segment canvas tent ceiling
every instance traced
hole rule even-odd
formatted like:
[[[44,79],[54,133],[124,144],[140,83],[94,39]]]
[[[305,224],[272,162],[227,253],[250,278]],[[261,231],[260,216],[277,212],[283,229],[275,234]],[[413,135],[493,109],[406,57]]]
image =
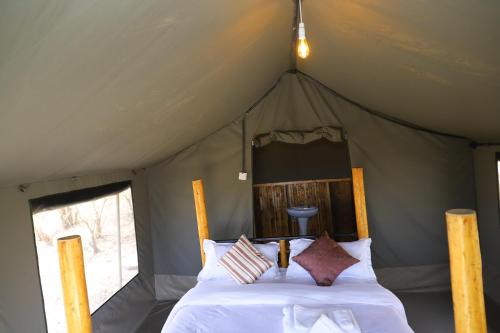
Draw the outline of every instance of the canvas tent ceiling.
[[[291,41],[295,2],[291,0],[224,0],[207,2],[179,0],[159,1],[21,1],[9,0],[0,2],[0,164],[0,186],[120,169],[130,169],[151,165],[194,143],[234,119],[247,108],[291,65]],[[306,0],[303,7],[312,51],[310,59],[298,63],[298,68],[352,99],[393,116],[433,129],[469,137],[477,141],[500,141],[500,98],[497,93],[500,87],[500,39],[500,3],[493,1],[471,2],[464,0],[449,2],[389,0],[325,1]]]
[[[0,184],[26,182],[92,172],[141,167],[158,161],[201,138],[230,121],[267,89],[288,66],[293,6],[293,2],[256,1],[252,0],[211,2],[187,1],[121,1],[2,1],[0,9],[0,142],[0,176]]]
[[[330,0],[326,1],[306,0],[304,5],[314,55],[300,66],[301,70],[311,75],[336,90],[360,103],[401,119],[432,129],[464,136],[477,141],[500,141],[500,42],[500,3],[496,1],[485,1],[473,2],[465,0],[449,1],[366,0],[346,1]]]

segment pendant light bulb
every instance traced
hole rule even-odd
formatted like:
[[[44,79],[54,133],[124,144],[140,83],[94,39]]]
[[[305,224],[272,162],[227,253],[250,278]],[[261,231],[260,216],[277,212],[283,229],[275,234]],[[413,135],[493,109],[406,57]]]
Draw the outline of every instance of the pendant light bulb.
[[[301,4],[302,0],[298,0],[298,12],[299,24],[298,29],[297,50],[297,54],[300,58],[304,59],[308,57],[310,52],[309,46],[305,35],[305,26],[303,22],[302,15],[302,8]]]
[[[309,56],[310,52],[309,46],[305,35],[305,27],[303,22],[300,22],[299,25],[298,33],[297,48],[297,53],[300,58],[305,59]]]

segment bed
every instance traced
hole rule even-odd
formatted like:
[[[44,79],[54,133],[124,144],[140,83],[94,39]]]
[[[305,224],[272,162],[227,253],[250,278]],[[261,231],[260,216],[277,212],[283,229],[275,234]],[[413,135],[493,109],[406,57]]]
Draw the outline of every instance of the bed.
[[[292,261],[287,273],[288,258],[286,241],[290,240],[290,252],[292,253],[292,242],[307,242],[307,240],[291,240],[297,237],[283,237],[272,240],[279,240],[279,252],[281,267],[273,279],[258,280],[251,284],[239,284],[227,279],[202,280],[199,275],[197,285],[185,294],[174,307],[162,329],[162,333],[203,332],[262,332],[309,332],[309,328],[297,326],[297,316],[307,314],[324,312],[335,313],[349,313],[355,320],[357,332],[370,333],[405,333],[414,331],[408,325],[403,305],[397,297],[378,283],[373,272],[373,279],[360,279],[353,275],[345,274],[344,278],[338,278],[330,287],[318,286],[312,281],[290,279],[293,263]],[[208,225],[202,180],[193,181],[202,263],[204,267],[203,271],[214,264],[214,255],[206,257],[209,251],[207,247],[208,242],[215,243],[209,240]],[[363,169],[353,168],[353,190],[359,243],[368,243],[369,268],[372,272],[368,232],[363,179]],[[253,239],[262,242],[270,239]]]
[[[400,333],[413,332],[407,323],[403,306],[396,296],[376,282],[367,282],[353,280],[336,282],[332,287],[320,287],[312,284],[300,283],[288,283],[283,279],[275,282],[256,283],[249,285],[239,285],[229,281],[208,281],[200,282],[192,289],[176,304],[162,329],[162,333],[200,332],[239,332],[243,333],[257,332],[261,333],[270,332],[284,332],[283,311],[287,306],[298,304],[306,307],[351,309],[363,333]]]

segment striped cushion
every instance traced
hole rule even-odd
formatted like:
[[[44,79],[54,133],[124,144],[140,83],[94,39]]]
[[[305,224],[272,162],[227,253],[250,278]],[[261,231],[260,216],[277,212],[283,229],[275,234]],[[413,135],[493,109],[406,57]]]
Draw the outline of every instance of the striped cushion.
[[[218,262],[232,277],[236,281],[241,284],[251,284],[273,265],[273,262],[266,257],[255,248],[246,237],[244,234],[239,239],[231,248]]]

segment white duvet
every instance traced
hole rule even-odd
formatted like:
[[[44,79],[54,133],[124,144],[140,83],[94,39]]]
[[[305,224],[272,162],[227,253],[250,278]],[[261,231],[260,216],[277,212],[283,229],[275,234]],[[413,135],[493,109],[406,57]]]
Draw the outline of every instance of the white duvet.
[[[256,283],[249,285],[239,285],[231,281],[208,281],[200,282],[192,289],[176,304],[162,329],[162,333],[173,333],[188,332],[247,333],[283,332],[283,308],[292,304],[327,308],[336,307],[351,310],[363,333],[402,333],[413,332],[407,323],[403,306],[396,296],[376,282],[369,282],[353,280],[336,281],[332,287],[320,287],[312,284],[279,282]]]

